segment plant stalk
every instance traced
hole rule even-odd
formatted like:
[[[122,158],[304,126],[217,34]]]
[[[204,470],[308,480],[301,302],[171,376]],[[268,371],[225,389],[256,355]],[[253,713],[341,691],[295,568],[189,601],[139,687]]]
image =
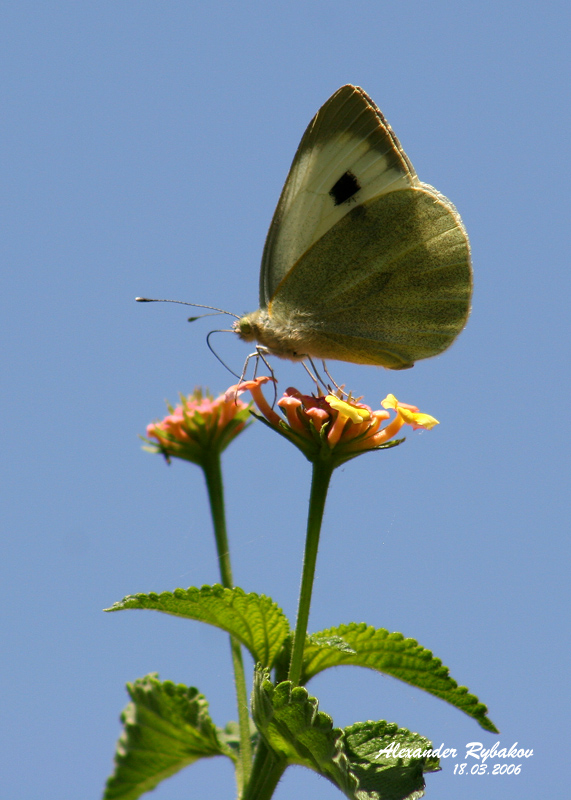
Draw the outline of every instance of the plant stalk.
[[[205,476],[213,523],[220,572],[222,585],[226,588],[234,588],[226,526],[224,497],[220,455],[218,451],[207,453],[201,465]],[[252,768],[252,753],[247,688],[240,642],[230,635],[230,643],[236,693],[240,736],[240,752],[241,770],[238,774],[240,779],[239,793],[241,797],[244,788],[248,783]]]
[[[261,737],[257,746],[251,778],[250,784],[246,785],[244,794],[242,800],[270,800],[274,793],[276,787],[287,765],[287,761],[278,759],[277,755],[267,746],[264,740]]]
[[[321,527],[327,493],[334,466],[330,460],[322,460],[318,458],[313,463],[313,468],[303,568],[294,640],[288,678],[294,685],[298,685],[302,674],[303,654],[307,630]]]

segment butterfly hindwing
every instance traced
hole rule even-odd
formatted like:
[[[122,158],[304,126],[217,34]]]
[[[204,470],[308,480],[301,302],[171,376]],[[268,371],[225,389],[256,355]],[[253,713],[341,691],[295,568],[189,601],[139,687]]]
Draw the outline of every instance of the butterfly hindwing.
[[[421,184],[416,188],[405,189],[374,198],[354,207],[310,248],[282,281],[269,307],[270,318],[300,326],[313,351],[330,358],[402,368],[446,349],[465,325],[469,310],[471,287],[470,253],[466,233],[453,205],[429,185]]]

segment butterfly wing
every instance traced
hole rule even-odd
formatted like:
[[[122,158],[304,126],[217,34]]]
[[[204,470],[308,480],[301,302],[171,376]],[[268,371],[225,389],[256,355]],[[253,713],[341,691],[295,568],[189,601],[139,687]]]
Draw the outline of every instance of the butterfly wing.
[[[339,89],[319,110],[309,125],[299,145],[272,221],[263,252],[260,280],[260,306],[266,308],[280,283],[304,254],[358,204],[392,191],[420,185],[415,172],[392,130],[377,107],[362,89],[349,85]]]
[[[420,183],[416,187],[399,190],[375,197],[351,209],[309,249],[282,280],[268,307],[268,314],[278,329],[296,329],[301,345],[298,350],[315,356],[400,369],[412,366],[416,360],[436,355],[448,347],[464,327],[470,308],[471,286],[470,252],[467,235],[453,204],[431,187]]]

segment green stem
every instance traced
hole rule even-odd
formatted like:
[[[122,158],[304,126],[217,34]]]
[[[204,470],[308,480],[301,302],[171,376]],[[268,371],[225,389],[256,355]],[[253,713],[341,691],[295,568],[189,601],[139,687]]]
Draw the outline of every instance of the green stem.
[[[222,585],[227,588],[233,588],[233,581],[226,525],[223,485],[220,458],[220,453],[216,451],[208,453],[201,465],[205,476],[210,504]],[[234,637],[230,636],[230,642],[237,702],[240,736],[240,757],[241,761],[240,790],[240,796],[244,787],[248,783],[252,767],[252,755],[247,687],[240,643]]]
[[[276,787],[287,765],[286,759],[279,759],[276,754],[266,744],[261,737],[256,750],[256,754],[252,771],[251,782],[246,786],[242,800],[270,800],[274,793]]]
[[[303,654],[307,630],[320,533],[323,515],[329,483],[334,467],[331,461],[316,459],[313,463],[313,469],[306,538],[302,579],[300,592],[296,625],[290,667],[288,676],[294,685],[298,685],[302,674]]]

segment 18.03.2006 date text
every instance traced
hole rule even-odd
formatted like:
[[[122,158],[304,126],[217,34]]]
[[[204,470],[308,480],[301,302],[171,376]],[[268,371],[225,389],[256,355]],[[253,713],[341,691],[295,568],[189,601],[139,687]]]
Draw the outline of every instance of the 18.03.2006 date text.
[[[454,774],[461,775],[461,774],[482,775],[486,774],[495,775],[520,775],[522,764],[497,764],[491,765],[485,764],[473,764],[469,769],[467,763],[458,763],[454,765]]]

